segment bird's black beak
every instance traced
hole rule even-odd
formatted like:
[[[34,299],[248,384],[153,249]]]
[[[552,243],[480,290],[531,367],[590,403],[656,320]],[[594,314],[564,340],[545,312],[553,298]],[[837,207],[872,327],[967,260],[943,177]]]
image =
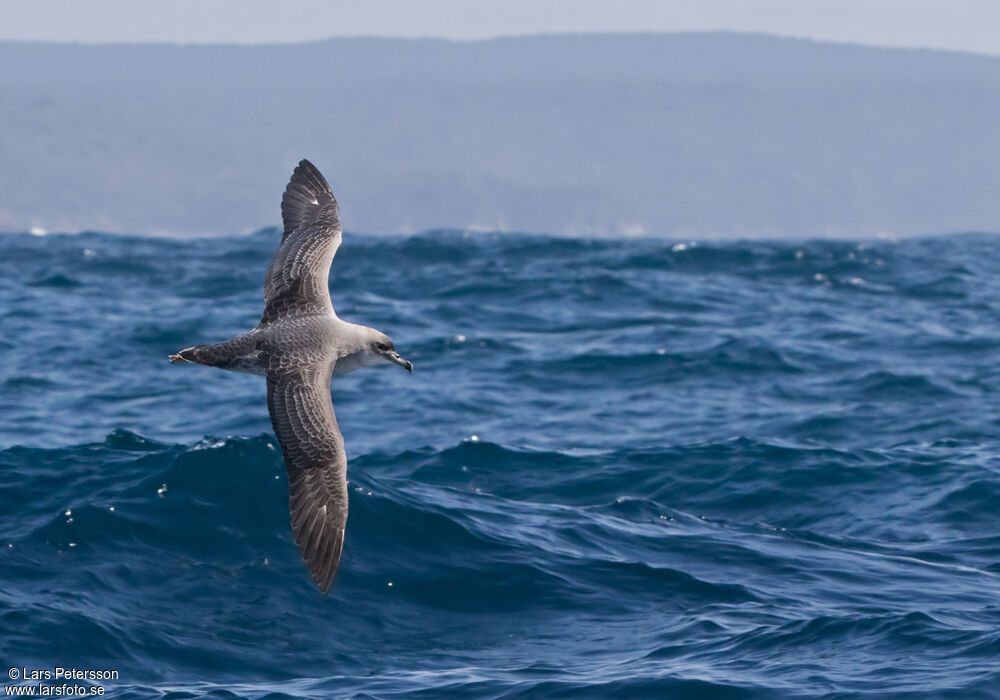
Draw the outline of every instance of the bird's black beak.
[[[393,351],[387,354],[386,356],[389,361],[402,367],[409,372],[412,372],[413,364],[401,357],[398,353]]]

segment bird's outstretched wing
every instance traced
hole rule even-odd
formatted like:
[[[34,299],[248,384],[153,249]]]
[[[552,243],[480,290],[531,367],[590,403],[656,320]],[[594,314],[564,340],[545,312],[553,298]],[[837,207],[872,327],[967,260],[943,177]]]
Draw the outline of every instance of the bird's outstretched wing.
[[[328,370],[306,369],[289,373],[269,373],[267,377],[267,400],[272,424],[283,452],[289,480],[289,502],[293,535],[313,579],[324,594],[329,590],[341,557],[348,510],[348,496],[346,476],[347,462],[342,439],[333,410],[330,391],[331,366]]]
[[[338,205],[326,180],[314,165],[303,159],[296,168],[284,193],[281,206],[284,228],[281,242],[270,264],[265,281],[265,306],[260,325],[266,325],[278,317],[317,313],[328,313],[332,308],[328,286],[330,266],[341,241],[341,230]]]

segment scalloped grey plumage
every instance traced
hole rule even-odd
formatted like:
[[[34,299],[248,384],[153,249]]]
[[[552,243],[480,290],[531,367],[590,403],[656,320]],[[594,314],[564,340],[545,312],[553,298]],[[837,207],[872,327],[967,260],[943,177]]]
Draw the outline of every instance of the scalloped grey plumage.
[[[331,586],[341,558],[348,512],[347,459],[331,401],[330,377],[374,364],[393,363],[411,371],[413,366],[397,354],[391,340],[378,330],[338,319],[329,296],[328,280],[331,264],[342,238],[338,205],[324,176],[307,160],[301,160],[293,174],[282,199],[283,236],[265,277],[265,307],[258,328],[225,342],[187,348],[170,357],[172,362],[190,362],[267,377],[267,403],[272,425],[282,449],[289,480],[289,508],[294,539],[314,580],[324,594]]]

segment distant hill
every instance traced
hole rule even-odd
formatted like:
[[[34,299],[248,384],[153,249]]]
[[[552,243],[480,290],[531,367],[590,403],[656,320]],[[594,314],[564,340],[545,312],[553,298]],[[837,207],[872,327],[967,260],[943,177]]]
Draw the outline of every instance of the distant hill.
[[[409,232],[444,226],[573,234],[680,236],[684,237],[915,234],[1000,229],[1000,58],[935,51],[868,48],[753,35],[699,34],[545,36],[459,43],[440,40],[346,39],[282,46],[79,45],[0,43],[0,229],[103,230],[144,233],[237,233],[277,223],[281,191],[297,159],[308,156],[327,174],[340,201],[346,229],[374,233]]]

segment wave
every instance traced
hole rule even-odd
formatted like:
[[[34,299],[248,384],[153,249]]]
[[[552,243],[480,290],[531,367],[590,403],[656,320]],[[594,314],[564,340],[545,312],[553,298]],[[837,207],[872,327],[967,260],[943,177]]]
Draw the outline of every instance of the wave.
[[[583,240],[441,231],[410,237],[347,236],[333,268],[331,291],[340,316],[386,330],[416,369],[360,372],[333,381],[334,404],[350,458],[350,517],[342,568],[329,598],[316,593],[290,536],[284,467],[270,428],[261,378],[168,364],[165,355],[189,344],[222,339],[253,326],[260,315],[262,278],[278,234],[270,230],[247,238],[178,240],[103,235],[0,237],[0,565],[0,655],[23,666],[119,667],[124,679],[112,691],[126,697],[536,696],[824,696],[988,697],[998,680],[995,604],[1000,538],[992,534],[998,495],[995,467],[1000,379],[993,357],[1000,290],[996,237],[974,236],[898,241],[739,241]]]
[[[659,449],[569,452],[515,448],[477,439],[401,453],[372,452],[352,459],[350,527],[343,569],[329,602],[314,593],[289,537],[283,469],[273,437],[204,439],[191,444],[168,444],[126,431],[114,431],[101,442],[45,450],[13,446],[0,453],[3,472],[18,478],[0,489],[7,591],[0,595],[0,617],[21,656],[72,648],[82,661],[140,665],[157,659],[159,670],[129,692],[164,692],[159,683],[210,656],[215,673],[252,698],[280,692],[320,698],[331,692],[372,692],[381,687],[440,693],[484,692],[513,697],[551,692],[588,696],[610,692],[719,692],[728,687],[752,697],[790,686],[816,690],[858,672],[887,644],[948,668],[941,689],[986,687],[989,661],[1000,641],[991,628],[961,623],[934,596],[951,575],[973,579],[962,595],[990,604],[995,575],[952,558],[909,558],[899,592],[873,598],[868,584],[901,555],[871,540],[842,537],[845,507],[877,519],[895,496],[877,481],[913,473],[901,463],[903,453],[930,455],[948,446],[922,445],[863,453],[743,438]],[[437,643],[450,648],[465,636],[463,616],[497,621],[496,643],[512,623],[520,633],[572,619],[575,634],[589,637],[603,629],[608,649],[591,662],[592,678],[555,665],[517,667],[517,646],[508,670],[470,681],[468,672],[369,676],[363,658],[389,624],[399,639],[377,653],[402,653],[426,632],[413,624],[430,613],[443,620]],[[971,484],[934,506],[936,523],[956,528],[955,514],[993,507],[992,486]],[[696,682],[682,669],[720,654],[755,661],[739,673],[712,671]],[[790,649],[831,649],[841,660],[834,676],[794,661]],[[835,580],[845,600],[869,600],[868,613],[808,603]],[[795,512],[795,500],[812,529],[763,520],[770,508]],[[905,688],[905,666],[884,666],[870,681]],[[767,589],[775,578],[795,584],[797,601]],[[291,663],[313,681],[281,682],[283,666]],[[988,668],[954,667],[955,653],[981,659]],[[246,650],[267,647],[247,678]],[[186,621],[212,610],[207,626],[191,628]],[[58,645],[30,643],[58,629]],[[328,678],[331,654],[346,672]],[[215,691],[196,683],[184,691],[198,696]],[[828,521],[815,519],[825,493]],[[641,618],[646,622],[643,635],[628,631]],[[27,586],[37,592],[28,600],[15,592]],[[334,615],[335,627],[309,621]],[[883,501],[858,504],[860,493]]]

